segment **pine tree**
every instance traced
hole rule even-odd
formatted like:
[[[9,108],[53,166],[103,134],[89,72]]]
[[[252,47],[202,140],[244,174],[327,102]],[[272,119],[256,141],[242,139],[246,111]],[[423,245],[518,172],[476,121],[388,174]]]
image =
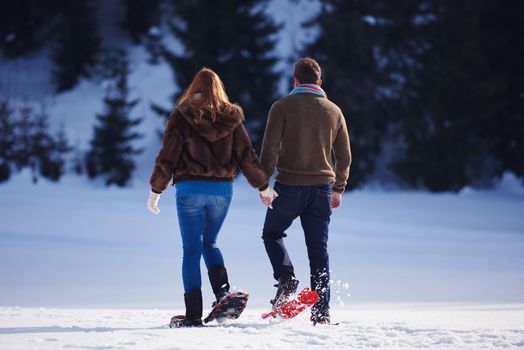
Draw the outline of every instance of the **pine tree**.
[[[383,9],[384,1],[372,1],[350,0],[345,1],[325,0],[317,16],[303,25],[307,28],[315,28],[319,31],[314,41],[305,47],[302,54],[316,59],[322,68],[323,84],[329,98],[342,109],[349,128],[353,158],[350,183],[352,188],[358,187],[374,172],[377,154],[381,151],[382,141],[387,132],[392,116],[390,105],[396,97],[395,84],[388,66],[383,59],[382,44],[386,29],[379,16]]]
[[[14,125],[13,116],[13,112],[6,101],[0,102],[0,182],[7,181],[11,175],[11,164],[13,160],[13,149],[15,144],[15,140],[13,132]]]
[[[422,34],[424,44],[416,63],[408,74],[414,79],[408,79],[406,85],[407,99],[402,121],[402,131],[405,141],[405,155],[393,165],[395,170],[412,185],[426,187],[433,191],[458,190],[468,184],[485,186],[490,184],[507,169],[524,178],[524,139],[521,134],[524,129],[524,102],[522,95],[524,48],[524,27],[518,17],[524,10],[524,3],[516,1],[507,2],[434,0],[425,3],[434,19]]]
[[[134,147],[131,142],[142,136],[131,129],[141,123],[141,119],[129,117],[132,110],[139,100],[129,100],[128,76],[129,72],[128,62],[123,51],[118,51],[116,54],[115,67],[110,67],[109,71],[114,71],[113,83],[108,89],[104,100],[105,112],[97,116],[98,124],[94,128],[94,133],[91,143],[91,147],[86,157],[86,168],[90,178],[101,176],[105,178],[106,185],[114,184],[121,187],[125,186],[131,178],[135,165],[132,157],[142,151]]]
[[[52,59],[54,64],[53,77],[53,81],[58,92],[65,91],[73,88],[82,76],[86,77],[90,77],[90,69],[96,62],[96,56],[100,48],[101,42],[97,29],[96,10],[92,0],[72,0],[66,2],[61,18],[61,24],[59,28],[59,37],[52,53]]]
[[[32,138],[33,146],[32,151],[32,155],[37,160],[39,173],[43,177],[53,181],[59,181],[65,170],[65,162],[64,155],[70,152],[71,148],[68,143],[63,126],[62,125],[54,137],[49,132],[47,122],[47,115],[42,113],[36,117],[35,133],[34,133]]]
[[[148,62],[149,64],[156,65],[160,63],[162,56],[162,48],[163,50],[162,41],[162,35],[161,31],[159,27],[151,27],[147,34],[145,38],[144,46],[149,53],[149,57]]]
[[[72,170],[75,174],[80,175],[84,174],[85,168],[85,166],[86,154],[81,150],[79,145],[77,144],[74,148],[72,159]]]
[[[7,57],[18,57],[40,48],[42,44],[46,43],[54,29],[53,22],[62,5],[63,0],[49,0],[43,1],[21,0],[15,1],[3,1],[0,5],[0,48]]]
[[[13,154],[13,160],[18,172],[24,168],[30,168],[33,182],[37,183],[37,166],[36,157],[33,157],[33,148],[34,144],[32,138],[35,133],[36,125],[33,110],[30,106],[24,105],[18,109],[18,117],[13,131],[16,141]]]
[[[246,119],[251,130],[257,129],[254,141],[261,141],[261,136],[269,108],[276,97],[278,77],[274,69],[277,60],[273,53],[275,45],[275,36],[279,28],[265,11],[268,0],[221,0],[213,1],[173,0],[174,15],[173,20],[169,22],[172,32],[182,43],[184,50],[180,53],[164,49],[164,57],[172,68],[176,82],[180,89],[178,95],[189,85],[197,71],[203,67],[208,67],[216,71],[223,81],[230,98],[241,105],[245,111]]]
[[[140,43],[144,35],[148,34],[151,27],[159,24],[160,20],[160,0],[123,0],[123,2],[126,7],[124,25],[131,37],[134,43]]]
[[[58,181],[65,171],[64,166],[65,161],[64,157],[70,150],[63,128],[54,136],[50,133],[48,121],[48,116],[43,109],[40,114],[35,114],[32,108],[26,105],[21,107],[19,110],[18,118],[14,120],[11,131],[13,135],[14,141],[11,148],[10,159],[18,171],[24,168],[29,168],[31,172],[33,182],[37,183],[39,176],[53,181]]]

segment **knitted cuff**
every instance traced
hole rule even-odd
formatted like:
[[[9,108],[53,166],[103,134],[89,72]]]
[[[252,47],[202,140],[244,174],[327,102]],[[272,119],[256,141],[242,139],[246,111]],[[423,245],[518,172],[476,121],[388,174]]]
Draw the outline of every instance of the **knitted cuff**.
[[[259,191],[261,192],[268,188],[269,187],[269,183],[266,183],[266,184],[258,188]]]
[[[342,193],[344,192],[344,188],[336,188],[334,186],[332,190],[335,192],[343,194]]]

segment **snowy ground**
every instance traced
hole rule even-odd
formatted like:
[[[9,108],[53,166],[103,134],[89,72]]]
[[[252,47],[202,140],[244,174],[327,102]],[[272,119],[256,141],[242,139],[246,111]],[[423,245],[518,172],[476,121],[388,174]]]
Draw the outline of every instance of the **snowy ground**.
[[[256,194],[241,177],[235,184],[235,197],[219,240],[233,286],[250,292],[251,298],[245,316],[230,325],[202,330],[172,330],[164,328],[172,314],[182,312],[181,251],[173,188],[161,197],[159,216],[151,215],[145,208],[148,187],[145,178],[127,190],[109,189],[69,176],[59,185],[44,182],[33,186],[25,173],[0,187],[0,349],[45,349],[49,348],[124,349],[293,348],[389,347],[467,349],[490,348],[524,348],[524,190],[510,175],[493,191],[464,190],[459,194],[433,194],[417,191],[398,191],[360,190],[344,195],[343,207],[333,213],[330,237],[330,250],[333,285],[333,318],[341,324],[333,327],[312,327],[305,316],[279,325],[258,319],[274,292],[270,268],[260,237],[264,213]],[[307,259],[299,222],[290,227],[287,243],[303,288],[308,285]],[[208,283],[204,278],[204,303],[209,308],[212,298]]]
[[[259,316],[262,310],[250,309],[240,319],[221,326],[214,324],[202,329],[170,329],[159,321],[169,319],[171,313],[167,310],[145,309],[127,309],[117,310],[0,308],[0,348],[7,349],[198,349],[348,349],[352,348],[453,349],[516,349],[524,347],[524,305],[485,305],[481,306],[453,305],[366,305],[338,311],[333,314],[341,321],[337,326],[311,326],[303,314],[297,319],[281,322],[262,321]]]

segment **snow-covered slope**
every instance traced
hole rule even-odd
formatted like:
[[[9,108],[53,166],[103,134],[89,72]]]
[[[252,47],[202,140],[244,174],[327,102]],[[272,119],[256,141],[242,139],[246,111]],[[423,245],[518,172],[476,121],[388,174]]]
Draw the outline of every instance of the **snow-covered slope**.
[[[50,59],[50,48],[46,47],[41,50],[24,57],[15,59],[0,58],[0,95],[7,98],[12,108],[27,104],[39,111],[43,108],[50,117],[51,125],[54,130],[63,125],[71,145],[83,150],[88,148],[97,114],[103,112],[104,83],[95,79],[82,79],[77,87],[65,93],[55,94],[51,82],[52,63]],[[171,98],[177,89],[175,85],[171,68],[164,61],[154,66],[148,63],[148,52],[141,46],[133,45],[127,35],[119,24],[123,19],[123,8],[118,2],[108,1],[98,1],[99,31],[104,33],[104,47],[111,48],[120,47],[126,49],[130,63],[130,71],[129,84],[131,88],[131,98],[138,98],[139,102],[132,112],[132,117],[142,117],[144,122],[135,129],[144,136],[136,145],[145,151],[136,157],[137,169],[134,177],[139,180],[146,179],[159,146],[159,141],[157,131],[163,127],[164,120],[151,110],[151,103],[168,108],[172,104]],[[288,76],[292,71],[287,59],[302,45],[309,32],[301,29],[301,23],[312,15],[318,8],[318,1],[295,2],[288,0],[272,0],[266,10],[284,27],[279,36],[275,54],[279,57],[280,63],[275,68],[283,74],[281,89],[282,94],[289,86]],[[180,50],[179,43],[165,30],[164,42],[172,49]]]
[[[58,185],[45,182],[33,186],[27,176],[22,175],[12,180],[8,186],[0,186],[0,305],[15,306],[133,306],[178,307],[182,306],[181,269],[181,250],[173,188],[163,195],[160,202],[161,214],[155,217],[146,210],[145,203],[149,189],[147,181],[125,190],[86,185],[82,179],[71,176]],[[331,227],[330,248],[334,305],[368,302],[524,302],[524,196],[520,187],[515,184],[509,189],[501,187],[492,191],[466,191],[461,194],[432,195],[425,192],[405,192],[356,191],[345,195],[343,207],[334,211]],[[264,306],[274,293],[273,281],[268,260],[260,236],[265,213],[256,193],[242,177],[235,184],[235,194],[231,208],[219,239],[234,287],[252,292],[251,305]],[[298,276],[304,286],[308,285],[308,264],[300,224],[298,220],[289,230],[287,239]],[[208,302],[211,293],[205,280],[204,289]]]

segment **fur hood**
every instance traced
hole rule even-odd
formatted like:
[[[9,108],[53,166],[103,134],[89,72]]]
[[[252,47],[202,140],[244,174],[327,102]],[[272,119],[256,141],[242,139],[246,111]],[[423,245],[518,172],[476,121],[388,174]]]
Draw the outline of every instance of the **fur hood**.
[[[197,122],[195,113],[191,107],[187,106],[180,106],[178,109],[181,114],[191,127],[203,138],[210,142],[214,142],[224,138],[231,134],[237,126],[238,127],[244,120],[244,116],[239,110],[239,112],[227,114],[228,113],[218,112],[215,121],[211,121],[206,114]]]

